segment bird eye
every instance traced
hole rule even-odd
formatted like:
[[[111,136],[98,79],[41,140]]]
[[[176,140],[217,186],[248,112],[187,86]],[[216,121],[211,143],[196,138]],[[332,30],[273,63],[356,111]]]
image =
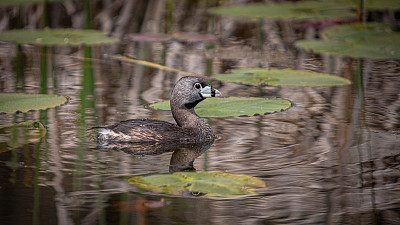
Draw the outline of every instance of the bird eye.
[[[194,86],[196,89],[201,89],[202,87],[200,83],[195,83]]]

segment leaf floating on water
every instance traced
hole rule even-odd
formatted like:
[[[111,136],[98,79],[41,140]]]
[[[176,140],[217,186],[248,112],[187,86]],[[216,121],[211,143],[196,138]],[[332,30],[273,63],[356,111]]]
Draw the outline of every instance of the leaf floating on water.
[[[39,110],[43,109],[52,108],[66,103],[67,99],[65,97],[56,95],[36,94],[9,93],[0,93],[0,113],[14,113],[18,111],[21,112],[26,112],[32,110]]]
[[[219,80],[240,83],[254,85],[260,85],[265,84],[275,86],[332,86],[347,85],[351,83],[350,81],[344,78],[336,76],[314,72],[310,72],[287,69],[282,70],[271,68],[272,69],[256,68],[246,68],[242,69],[236,69],[232,70],[232,74],[224,74],[214,75],[213,77]]]
[[[296,42],[295,45],[308,51],[333,54],[341,56],[348,56],[356,58],[387,59],[400,59],[400,32],[395,32],[391,26],[383,24],[378,24],[374,23],[365,25],[356,23],[357,24],[337,25],[323,30],[321,35],[325,40],[301,40]]]
[[[188,32],[178,32],[173,34],[173,38],[180,41],[189,43],[206,42],[211,42],[217,40],[217,38],[215,35],[211,34],[203,34]]]
[[[167,34],[155,33],[136,33],[128,34],[127,36],[130,40],[140,42],[165,42],[169,41],[173,39],[183,42],[191,43],[202,42],[207,42],[214,41],[218,38],[214,35],[210,34],[203,34],[188,32],[178,32],[171,35]]]
[[[167,34],[155,33],[130,33],[132,34],[127,34],[127,36],[130,40],[140,42],[166,42],[172,39],[172,36]]]
[[[301,1],[297,2],[288,2],[280,3],[260,4],[258,3],[252,4],[210,8],[208,12],[213,14],[249,18],[261,18],[277,20],[277,19],[296,20],[298,21],[318,19],[332,19],[336,18],[340,19],[349,18],[355,18],[356,14],[351,9],[351,3],[347,4],[339,4],[333,1]]]
[[[287,100],[276,98],[270,99],[266,98],[262,98],[232,97],[226,98],[208,98],[201,102],[196,106],[195,110],[198,115],[202,117],[221,117],[244,116],[251,116],[259,114],[263,114],[277,112],[288,109],[291,105],[291,102]],[[156,103],[150,105],[150,107],[157,109],[166,110],[170,110],[170,101],[164,101]]]
[[[310,20],[342,19],[356,19],[357,15],[354,10],[358,9],[358,1],[340,0],[325,0],[316,1],[311,0],[307,1],[285,2],[276,3],[262,4],[259,3],[242,5],[215,7],[209,9],[208,12],[212,14],[228,16],[251,18],[262,18],[276,20],[280,19],[301,21]],[[396,10],[400,9],[400,0],[368,0],[363,2],[366,10],[375,10],[379,11],[384,10]]]
[[[262,188],[266,187],[264,181],[254,177],[249,176],[225,173],[207,172],[178,172],[173,174],[163,175],[137,176],[129,179],[129,183],[134,186],[154,192],[155,192],[173,195],[188,196],[193,196],[198,197],[202,196],[207,197],[228,197],[252,195],[257,194],[253,191],[257,188]]]
[[[294,24],[294,27],[297,27],[302,29],[307,28],[311,28],[321,30],[335,25],[348,23],[353,22],[354,22],[354,20],[336,19],[326,19],[328,20],[309,21],[305,21]]]
[[[0,1],[0,6],[16,6],[32,4],[40,4],[45,2],[42,0],[16,0],[10,1],[2,0],[4,1]],[[60,2],[65,1],[67,0],[47,0],[47,2]]]
[[[365,8],[365,9],[372,10],[376,10],[380,11],[385,10],[393,10],[391,11],[399,10],[400,8],[400,0],[366,0],[365,2],[364,0]],[[341,0],[344,1],[348,1],[346,0]]]
[[[31,30],[25,30],[12,30],[6,31],[1,33],[0,37],[0,41],[15,42],[19,44],[29,44],[49,46],[56,45],[87,45],[108,44],[118,42],[119,40],[115,38],[109,37],[101,31],[93,30],[62,29],[53,29]]]
[[[2,128],[0,128],[0,144],[1,148],[0,153],[6,151],[22,146],[26,144],[35,142],[39,140],[45,136],[47,131],[45,127],[40,122],[36,121],[27,121],[25,122],[2,125]]]

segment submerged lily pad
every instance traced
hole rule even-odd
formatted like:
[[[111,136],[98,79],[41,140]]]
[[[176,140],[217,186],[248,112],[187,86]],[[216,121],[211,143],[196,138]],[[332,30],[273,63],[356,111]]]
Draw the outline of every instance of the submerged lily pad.
[[[259,114],[263,114],[277,112],[287,109],[291,106],[291,102],[287,100],[276,98],[271,99],[263,98],[229,97],[227,98],[208,98],[201,102],[196,106],[195,110],[198,115],[202,117],[220,117],[243,116],[251,116]],[[150,105],[150,107],[157,109],[166,110],[170,110],[170,101],[164,101],[156,103]]]
[[[53,108],[60,105],[65,104],[67,100],[65,97],[56,95],[36,94],[9,93],[0,93],[0,113],[13,113],[18,111],[22,112],[26,112],[32,110],[38,110],[42,109]]]
[[[45,127],[40,122],[34,121],[27,121],[25,122],[2,125],[2,128],[0,128],[0,144],[1,148],[0,153],[6,151],[22,146],[29,143],[35,142],[39,140],[44,137],[47,131]]]
[[[369,24],[365,25],[356,23],[358,24],[338,25],[323,30],[321,34],[324,40],[302,40],[295,42],[296,46],[307,50],[322,53],[328,53],[343,56],[348,56],[358,58],[385,59],[400,59],[400,32],[395,32],[391,26],[382,24]]]
[[[302,20],[321,19],[344,18],[355,18],[356,14],[350,9],[349,4],[338,4],[333,1],[300,1],[296,2],[288,2],[280,3],[260,4],[258,3],[252,4],[210,8],[208,12],[213,14],[240,17],[255,18],[278,19],[285,19]]]
[[[50,45],[88,45],[105,44],[118,42],[118,39],[109,37],[100,31],[94,30],[87,30],[65,29],[53,29],[31,30],[12,30],[0,33],[0,41],[16,42],[20,44]]]
[[[163,175],[137,176],[129,179],[129,183],[140,188],[155,192],[174,195],[215,197],[230,197],[246,195],[255,195],[254,188],[261,188],[265,187],[265,183],[261,180],[257,178],[249,176],[225,173],[207,172],[178,172],[173,174]]]
[[[313,72],[300,71],[288,69],[281,70],[272,68],[271,69],[255,68],[246,68],[242,69],[236,69],[232,70],[232,74],[224,74],[214,75],[213,77],[220,80],[240,83],[254,85],[258,85],[265,84],[275,86],[330,86],[347,85],[351,83],[350,81],[344,78],[331,75]]]

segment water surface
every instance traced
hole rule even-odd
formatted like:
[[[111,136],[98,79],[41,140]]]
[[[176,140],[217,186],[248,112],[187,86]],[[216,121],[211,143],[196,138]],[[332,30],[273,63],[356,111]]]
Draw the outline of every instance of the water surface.
[[[174,40],[164,43],[144,43],[125,41],[114,45],[89,47],[49,47],[45,55],[42,47],[0,43],[0,92],[46,93],[62,95],[70,97],[68,104],[52,109],[24,113],[0,115],[0,124],[32,120],[41,121],[48,129],[47,135],[41,140],[12,149],[2,149],[0,155],[0,224],[273,224],[397,224],[400,220],[400,75],[400,60],[384,60],[354,59],[307,53],[294,48],[293,42],[306,36],[304,29],[295,29],[289,22],[259,22],[249,21],[232,23],[228,18],[215,18],[207,25],[194,22],[194,15],[186,15],[188,20],[180,27],[184,31],[205,32],[214,28],[218,39],[215,43],[187,43]],[[214,81],[213,86],[221,91],[224,96],[279,97],[293,101],[293,107],[286,111],[272,114],[249,117],[207,118],[218,138],[209,148],[192,154],[193,166],[198,171],[225,172],[253,176],[265,180],[267,188],[259,191],[258,197],[216,200],[192,197],[175,197],[144,193],[129,185],[126,178],[130,176],[169,173],[172,154],[170,150],[147,155],[112,149],[97,148],[94,132],[86,129],[94,126],[109,125],[126,119],[149,118],[174,122],[170,112],[149,110],[147,104],[168,99],[172,87],[182,74],[111,60],[106,55],[122,53],[135,58],[157,63],[185,71],[207,75],[226,72],[233,68],[256,67],[276,67],[328,73],[350,79],[353,85],[337,87],[258,87]],[[143,207],[143,202],[150,203],[154,207]],[[203,16],[211,20],[205,12],[199,12]],[[96,60],[81,60],[85,56]],[[265,31],[261,37],[258,31]],[[129,204],[121,203],[131,200]]]

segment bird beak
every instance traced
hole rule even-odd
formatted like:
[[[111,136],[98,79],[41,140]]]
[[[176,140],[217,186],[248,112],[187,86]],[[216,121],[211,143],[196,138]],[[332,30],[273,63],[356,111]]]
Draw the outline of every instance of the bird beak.
[[[210,86],[208,86],[204,87],[200,92],[201,94],[204,98],[213,97],[218,97],[222,96],[221,92],[220,92],[216,89],[215,89]]]

